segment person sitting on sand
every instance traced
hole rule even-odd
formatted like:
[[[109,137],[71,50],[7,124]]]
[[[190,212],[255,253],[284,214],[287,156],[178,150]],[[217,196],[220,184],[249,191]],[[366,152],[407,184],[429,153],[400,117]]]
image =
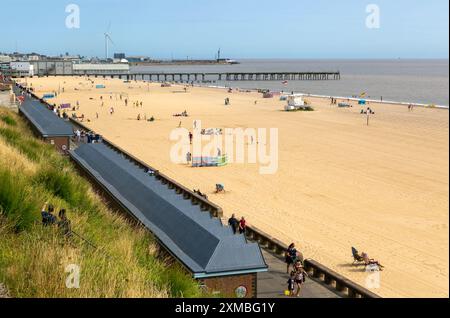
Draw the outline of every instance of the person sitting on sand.
[[[381,271],[384,267],[384,266],[380,264],[377,260],[369,258],[368,254],[364,252],[361,255],[363,259],[366,266],[373,265],[374,265],[378,266]]]
[[[218,193],[225,192],[225,188],[223,184],[216,184],[216,193]]]
[[[54,209],[53,205],[49,204],[46,202],[42,208],[41,212],[42,220],[42,225],[45,226],[49,226],[55,224],[56,220],[56,217],[53,215]]]

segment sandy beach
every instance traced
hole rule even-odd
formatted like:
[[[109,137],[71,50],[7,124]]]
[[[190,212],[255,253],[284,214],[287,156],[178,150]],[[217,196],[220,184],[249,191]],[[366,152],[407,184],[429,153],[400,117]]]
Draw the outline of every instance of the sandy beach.
[[[85,114],[84,124],[186,186],[207,193],[209,199],[223,207],[226,219],[233,213],[245,216],[248,223],[255,226],[288,244],[294,241],[306,257],[314,259],[364,286],[368,275],[362,268],[352,266],[351,246],[379,260],[386,268],[380,275],[380,288],[372,291],[384,297],[448,297],[449,263],[449,110],[416,107],[412,112],[402,105],[369,104],[376,113],[370,117],[370,125],[366,126],[366,116],[360,114],[360,106],[353,102],[354,107],[341,109],[331,105],[329,98],[306,98],[316,109],[312,112],[282,112],[286,102],[277,98],[265,99],[257,92],[231,92],[216,88],[189,87],[186,93],[182,86],[163,87],[159,84],[139,82],[125,83],[118,79],[92,78],[94,85],[84,77],[27,78],[26,83],[34,88],[38,96],[60,90],[58,97],[48,101],[58,105],[63,103],[80,104],[77,115]],[[258,164],[230,164],[224,167],[193,168],[186,164],[173,164],[169,155],[174,142],[169,139],[170,133],[179,126],[192,130],[193,120],[201,120],[203,128],[278,128],[279,163],[277,172],[272,175],[260,175]],[[224,194],[214,194],[215,183],[223,183],[228,191]],[[172,116],[185,110],[189,113],[189,118]],[[142,119],[154,116],[155,122],[136,119],[139,113]],[[133,101],[142,101],[143,107],[133,107]],[[223,100],[228,97],[232,103],[226,107]],[[96,89],[95,84],[105,84],[106,88]],[[129,100],[127,107],[118,95]],[[109,114],[110,107],[114,107],[114,115]]]

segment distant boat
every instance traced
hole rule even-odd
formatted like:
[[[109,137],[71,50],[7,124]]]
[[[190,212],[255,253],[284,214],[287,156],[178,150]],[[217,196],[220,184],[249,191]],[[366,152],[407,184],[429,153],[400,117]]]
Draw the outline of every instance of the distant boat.
[[[283,85],[287,85],[288,83],[288,81],[286,80],[282,82]]]
[[[241,63],[236,60],[232,59],[217,59],[218,64],[219,63],[226,64],[239,64]]]

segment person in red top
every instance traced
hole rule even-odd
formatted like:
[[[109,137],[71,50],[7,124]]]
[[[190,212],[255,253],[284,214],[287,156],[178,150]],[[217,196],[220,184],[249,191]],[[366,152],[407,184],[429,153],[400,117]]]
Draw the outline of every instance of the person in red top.
[[[244,217],[242,217],[239,223],[239,233],[241,234],[245,234],[246,226],[246,221]]]

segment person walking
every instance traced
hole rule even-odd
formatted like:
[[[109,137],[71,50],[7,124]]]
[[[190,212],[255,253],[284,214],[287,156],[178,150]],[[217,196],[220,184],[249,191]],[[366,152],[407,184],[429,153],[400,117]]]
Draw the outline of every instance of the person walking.
[[[187,164],[190,164],[192,160],[192,154],[189,152],[187,152],[186,157]]]
[[[288,248],[285,253],[285,261],[287,265],[287,273],[289,274],[290,267],[293,266],[297,259],[298,252],[297,251],[293,242]]]
[[[308,275],[306,271],[304,270],[303,266],[299,261],[300,265],[297,266],[295,272],[295,282],[297,289],[296,293],[296,297],[299,297],[302,287],[303,284],[305,283],[307,275]]]
[[[235,216],[235,214],[232,214],[231,218],[228,221],[229,226],[232,228],[234,234],[237,234],[239,226],[239,221]]]
[[[240,234],[244,234],[245,236],[246,227],[247,227],[245,218],[243,217],[242,217],[239,223],[239,232]]]

